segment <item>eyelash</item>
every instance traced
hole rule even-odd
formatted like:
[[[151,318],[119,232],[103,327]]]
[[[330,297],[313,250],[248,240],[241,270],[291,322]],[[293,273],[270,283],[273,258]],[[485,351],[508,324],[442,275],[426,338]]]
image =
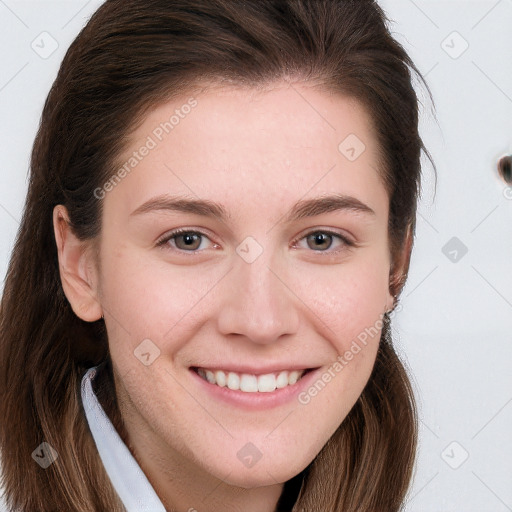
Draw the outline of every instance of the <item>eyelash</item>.
[[[344,236],[339,233],[326,229],[317,229],[309,232],[299,238],[294,240],[293,245],[313,234],[324,234],[338,238],[343,244],[342,248],[335,250],[328,249],[324,251],[310,251],[316,253],[328,255],[334,255],[340,252],[345,248],[353,248],[358,246],[357,243]],[[201,232],[185,228],[179,228],[165,235],[156,242],[157,247],[163,247],[171,240],[183,234],[190,234],[197,235],[208,238],[206,234]],[[203,252],[199,250],[194,250],[188,251],[177,248],[173,248],[171,249],[183,253],[189,253],[193,254]]]

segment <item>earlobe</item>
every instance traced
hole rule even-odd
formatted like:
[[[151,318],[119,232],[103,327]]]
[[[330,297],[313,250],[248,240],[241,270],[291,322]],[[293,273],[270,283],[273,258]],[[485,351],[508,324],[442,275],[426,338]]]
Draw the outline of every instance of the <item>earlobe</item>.
[[[76,237],[71,228],[67,211],[63,205],[56,205],[53,211],[53,222],[55,238],[57,248],[60,276],[64,292],[75,314],[84,321],[91,322],[101,319],[102,311],[97,292],[97,274],[93,259],[93,251],[88,243],[80,240]]]

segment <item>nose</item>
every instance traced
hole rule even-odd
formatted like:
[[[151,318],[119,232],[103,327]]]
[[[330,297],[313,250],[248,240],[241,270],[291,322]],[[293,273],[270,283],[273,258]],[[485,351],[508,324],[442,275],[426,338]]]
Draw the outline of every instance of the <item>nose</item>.
[[[224,297],[219,307],[218,326],[219,332],[225,336],[237,334],[259,344],[267,344],[275,342],[284,335],[297,333],[299,322],[298,299],[294,294],[286,278],[286,272],[280,271],[267,255],[268,251],[265,251],[251,264],[236,256],[235,262],[225,281],[223,291]]]

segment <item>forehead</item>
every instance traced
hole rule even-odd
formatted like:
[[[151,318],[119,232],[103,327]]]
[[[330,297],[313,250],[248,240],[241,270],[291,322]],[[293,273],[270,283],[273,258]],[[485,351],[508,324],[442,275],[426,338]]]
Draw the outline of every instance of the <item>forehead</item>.
[[[367,202],[377,203],[387,199],[380,173],[377,141],[371,119],[362,105],[353,99],[299,84],[280,84],[265,90],[242,87],[213,87],[174,99],[153,109],[131,136],[130,143],[118,161],[118,168],[125,167],[124,177],[109,196],[123,196],[122,207],[128,213],[153,195],[169,192],[191,195],[240,204],[268,202],[272,196],[276,205],[307,195],[309,191],[315,195],[334,191],[354,195]]]

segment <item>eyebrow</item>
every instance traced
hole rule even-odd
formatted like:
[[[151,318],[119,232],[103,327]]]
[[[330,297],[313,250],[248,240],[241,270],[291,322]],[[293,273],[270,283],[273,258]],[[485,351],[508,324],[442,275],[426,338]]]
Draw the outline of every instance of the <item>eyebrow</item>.
[[[225,222],[232,217],[222,205],[211,200],[197,199],[165,195],[160,195],[149,200],[140,206],[129,215],[133,216],[158,211],[173,211],[194,214],[207,217],[215,217]],[[338,194],[309,199],[301,200],[294,204],[291,209],[285,217],[283,222],[288,223],[302,219],[336,211],[346,211],[376,216],[375,211],[355,197]]]

